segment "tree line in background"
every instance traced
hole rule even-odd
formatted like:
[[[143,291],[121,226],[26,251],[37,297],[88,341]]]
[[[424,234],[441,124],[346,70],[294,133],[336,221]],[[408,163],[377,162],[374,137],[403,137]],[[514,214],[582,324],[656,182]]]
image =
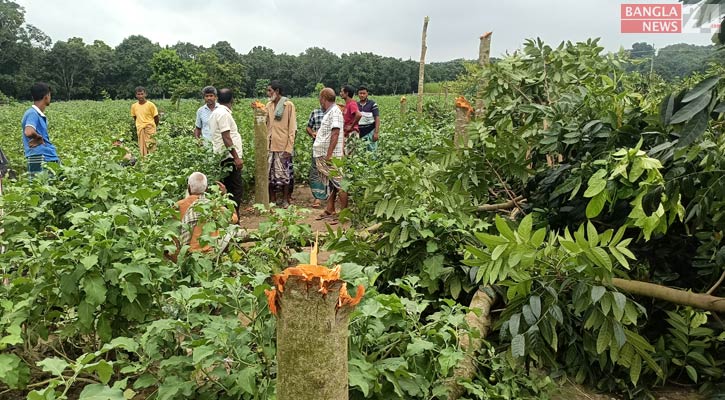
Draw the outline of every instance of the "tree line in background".
[[[278,54],[268,47],[256,46],[246,54],[240,54],[226,41],[220,41],[207,48],[183,41],[165,48],[141,35],[130,35],[114,48],[99,39],[87,44],[79,37],[54,42],[38,28],[25,23],[24,9],[10,0],[0,0],[0,82],[0,101],[5,96],[21,99],[29,99],[28,89],[33,82],[41,80],[50,82],[58,99],[80,99],[133,98],[135,86],[145,86],[152,97],[182,98],[198,95],[200,87],[207,85],[232,88],[244,97],[262,97],[270,80],[281,79],[291,96],[304,96],[312,94],[319,83],[336,88],[344,84],[365,85],[375,95],[410,93],[417,91],[418,62],[368,53],[355,52],[338,55],[324,48],[312,47],[298,55]],[[705,61],[712,59],[712,47],[677,44],[659,49],[652,63],[645,62],[655,54],[651,45],[636,42],[629,51],[634,62],[630,67],[647,74],[650,69],[669,81],[705,69]],[[465,71],[466,60],[456,60],[426,64],[426,82],[444,82],[454,80]]]

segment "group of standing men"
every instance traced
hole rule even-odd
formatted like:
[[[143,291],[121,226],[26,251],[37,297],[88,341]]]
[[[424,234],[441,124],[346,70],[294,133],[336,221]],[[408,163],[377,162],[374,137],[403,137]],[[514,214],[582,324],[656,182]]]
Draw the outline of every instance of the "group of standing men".
[[[345,102],[344,107],[336,104],[336,92],[330,88],[324,88],[319,95],[320,107],[312,111],[306,129],[309,136],[314,140],[310,170],[310,185],[315,201],[312,207],[320,207],[322,201],[327,201],[324,211],[318,218],[335,220],[335,202],[339,193],[341,208],[347,207],[347,194],[341,190],[342,173],[332,163],[332,158],[341,158],[346,155],[345,140],[356,135],[366,141],[369,149],[374,150],[379,136],[380,121],[377,103],[368,98],[368,88],[360,87],[357,91],[360,102],[354,101],[355,89],[347,85],[340,90],[340,95]],[[241,136],[232,114],[234,100],[232,90],[227,88],[218,90],[208,85],[202,91],[206,103],[197,110],[194,134],[197,138],[202,138],[211,145],[214,152],[223,156],[219,164],[226,171],[222,181],[235,203],[238,216],[243,196],[243,184],[241,172],[243,167],[243,150]],[[297,128],[295,105],[284,94],[284,89],[278,81],[272,81],[267,88],[268,102],[265,107],[269,144],[268,162],[270,200],[285,207],[289,204],[294,187],[293,160],[294,145]],[[48,135],[48,122],[44,112],[51,99],[51,89],[46,83],[37,83],[30,87],[34,105],[26,111],[22,120],[24,150],[28,165],[30,175],[42,171],[44,163],[60,161],[57,152]],[[130,112],[136,127],[140,152],[142,157],[155,150],[156,144],[154,137],[159,123],[158,109],[152,102],[146,99],[147,93],[144,87],[137,87],[135,91],[137,102],[132,104]],[[276,195],[281,191],[281,199]]]
[[[347,207],[347,194],[341,190],[342,173],[332,164],[332,157],[342,158],[345,154],[345,139],[357,135],[370,143],[368,147],[373,149],[379,137],[380,120],[377,104],[367,97],[367,90],[364,86],[358,89],[359,103],[354,101],[355,90],[349,86],[343,86],[341,96],[345,102],[344,112],[335,104],[336,94],[332,88],[322,89],[319,97],[320,107],[312,111],[306,129],[308,134],[314,139],[312,164],[310,168],[310,184],[315,201],[312,207],[319,207],[322,200],[327,200],[325,209],[318,219],[328,219],[335,223],[335,202],[339,192],[341,208]],[[241,137],[232,115],[233,97],[230,89],[217,90],[209,85],[202,90],[205,102],[197,111],[194,133],[196,137],[211,143],[214,152],[223,156],[221,164],[227,171],[222,180],[235,202],[238,215],[243,193],[243,184],[241,172],[243,166]],[[268,171],[270,201],[285,207],[290,203],[294,185],[293,162],[294,146],[297,130],[296,109],[294,103],[285,97],[284,88],[278,81],[272,81],[267,88],[268,102],[265,107],[268,136]]]

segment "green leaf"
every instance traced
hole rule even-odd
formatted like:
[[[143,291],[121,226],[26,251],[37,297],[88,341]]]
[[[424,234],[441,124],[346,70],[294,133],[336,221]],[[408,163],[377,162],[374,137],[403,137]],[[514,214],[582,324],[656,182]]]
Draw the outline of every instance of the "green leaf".
[[[500,245],[496,247],[493,251],[491,255],[491,259],[494,261],[498,259],[508,247],[508,245],[504,244],[505,245]]]
[[[683,103],[687,103],[701,96],[706,92],[710,90],[715,87],[721,78],[720,76],[713,76],[703,80],[693,87],[681,100]]]
[[[626,302],[626,296],[619,292],[611,292],[614,299],[614,315],[617,320],[621,321],[625,312]]]
[[[531,235],[532,227],[532,214],[529,214],[524,217],[519,225],[518,230],[519,235],[525,242],[529,241]]]
[[[606,191],[602,191],[595,196],[591,198],[587,205],[586,210],[586,216],[588,219],[592,219],[598,216],[604,208],[605,204],[606,206],[607,195]]]
[[[421,354],[426,351],[431,350],[435,348],[435,344],[417,337],[412,340],[412,342],[407,345],[405,354],[408,356],[413,356]]]
[[[85,386],[83,390],[80,395],[79,400],[126,400],[123,393],[120,389],[114,389],[105,385],[101,384],[90,384]]]
[[[674,114],[670,123],[672,125],[684,122],[690,119],[705,108],[710,102],[712,98],[712,92],[708,92],[703,95],[699,97],[688,103]]]
[[[606,169],[600,169],[591,176],[588,181],[588,187],[584,194],[584,198],[590,198],[595,196],[601,192],[606,188],[607,181],[605,177],[607,173]]]
[[[512,355],[514,358],[523,357],[525,354],[525,338],[522,334],[518,334],[512,338],[511,347]]]
[[[639,379],[641,373],[642,361],[640,355],[634,354],[632,359],[630,363],[630,378],[633,384],[636,385]]]
[[[713,109],[714,112],[719,113],[725,113],[725,101],[721,102]]]
[[[607,254],[605,250],[599,247],[593,247],[589,251],[585,253],[590,260],[600,267],[607,269],[608,271],[612,271],[613,267],[612,261]]]
[[[483,233],[476,233],[476,236],[480,242],[487,246],[488,248],[492,249],[502,244],[506,244],[510,242],[509,240],[505,238],[500,236]]]
[[[519,333],[520,320],[521,314],[517,313],[511,316],[508,322],[509,322],[509,332],[513,338],[515,336]]]
[[[543,242],[546,236],[546,228],[541,228],[537,230],[536,230],[532,236],[531,239],[531,244],[536,248],[538,248]]]
[[[56,376],[60,376],[63,372],[69,365],[66,361],[60,358],[56,357],[50,357],[36,363],[36,364],[41,367],[43,371],[48,372]]]
[[[541,298],[535,295],[530,297],[529,302],[532,312],[537,319],[541,316]]]
[[[253,395],[257,395],[257,384],[256,380],[257,368],[248,367],[242,369],[239,373],[235,382],[237,383],[242,390],[246,393]]]
[[[611,326],[605,322],[601,327],[599,333],[597,337],[596,348],[597,354],[600,354],[604,352],[611,342],[612,338],[612,333]]]
[[[513,232],[509,226],[505,219],[497,215],[496,216],[495,221],[495,225],[499,233],[503,236],[510,241],[515,241],[515,237]]]
[[[698,379],[698,375],[697,372],[694,367],[690,365],[686,365],[685,367],[687,374],[694,383],[697,383]]]
[[[17,355],[11,353],[9,354],[0,354],[0,382],[2,382],[12,389],[21,389],[29,382],[30,376],[30,370],[27,364],[20,359]]]
[[[703,135],[708,126],[709,117],[706,110],[699,113],[693,118],[688,121],[682,128],[676,147],[679,148],[685,147],[693,143]]]
[[[134,381],[133,388],[136,389],[141,389],[149,387],[156,384],[158,382],[156,378],[152,375],[148,373],[143,373],[139,378]]]
[[[86,295],[85,301],[89,303],[91,306],[95,306],[100,305],[104,303],[106,298],[106,292],[105,281],[100,275],[96,274],[92,274],[83,278],[82,285]]]
[[[90,269],[98,263],[98,256],[94,254],[95,255],[91,255],[84,257],[82,260],[81,258],[81,262],[87,271],[88,270]]]
[[[591,221],[587,221],[587,240],[591,247],[597,246],[599,242],[599,235],[596,228],[595,227]]]
[[[675,98],[675,94],[670,94],[663,100],[660,106],[660,112],[661,122],[664,127],[670,124],[671,119],[673,111]]]
[[[209,357],[215,354],[216,350],[213,346],[204,345],[194,348],[193,353],[193,363],[197,365]]]
[[[591,299],[593,303],[597,303],[606,292],[606,288],[602,286],[593,286],[591,290]]]

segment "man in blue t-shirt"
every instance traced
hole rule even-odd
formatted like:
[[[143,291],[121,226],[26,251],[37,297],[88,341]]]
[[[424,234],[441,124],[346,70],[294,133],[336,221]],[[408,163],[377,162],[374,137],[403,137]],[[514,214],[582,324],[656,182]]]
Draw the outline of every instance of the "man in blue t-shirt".
[[[362,116],[359,122],[360,138],[364,139],[368,141],[368,149],[374,151],[377,147],[377,142],[379,138],[380,119],[378,106],[375,101],[368,99],[368,89],[364,86],[360,86],[358,89],[358,95],[359,99],[358,103],[358,108]]]
[[[31,88],[31,94],[33,101],[33,106],[26,111],[21,121],[23,134],[22,136],[25,154],[28,165],[28,172],[32,175],[42,171],[44,162],[59,162],[60,160],[57,154],[57,150],[50,140],[48,133],[48,123],[44,111],[51,101],[51,87],[45,83],[40,82],[34,84]]]

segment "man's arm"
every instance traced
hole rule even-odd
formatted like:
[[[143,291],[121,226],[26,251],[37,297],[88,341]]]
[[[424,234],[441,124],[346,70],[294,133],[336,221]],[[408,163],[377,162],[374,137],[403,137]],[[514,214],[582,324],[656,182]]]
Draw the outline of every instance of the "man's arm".
[[[158,127],[159,123],[159,116],[157,113],[154,117],[154,122],[156,127]]]
[[[222,139],[224,144],[227,149],[230,149],[230,153],[233,158],[236,169],[241,169],[243,166],[243,160],[239,156],[234,145],[230,135],[230,130],[226,130],[221,133]]]
[[[199,139],[201,136],[201,129],[199,127],[195,127],[193,133],[196,139]]]
[[[306,129],[307,134],[313,139],[315,139],[317,133],[309,126],[307,126]]]
[[[201,116],[199,111],[197,111],[196,119],[195,124],[195,128],[193,132],[196,139],[199,139],[201,135],[201,124],[202,126]]]
[[[287,131],[288,129],[288,135],[287,142],[285,146],[285,153],[287,153],[287,156],[290,157],[294,149],[294,143],[296,135],[297,128],[296,113],[295,107],[293,103],[290,102],[286,105],[289,107],[288,124]]]
[[[42,136],[38,133],[34,127],[30,125],[26,125],[24,129],[24,135],[30,139],[29,143],[29,147],[36,147],[44,143]]]
[[[339,136],[340,130],[339,128],[333,128],[331,132],[331,134],[330,143],[327,151],[326,160],[331,160],[335,147],[336,147],[339,140]]]

